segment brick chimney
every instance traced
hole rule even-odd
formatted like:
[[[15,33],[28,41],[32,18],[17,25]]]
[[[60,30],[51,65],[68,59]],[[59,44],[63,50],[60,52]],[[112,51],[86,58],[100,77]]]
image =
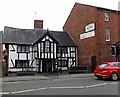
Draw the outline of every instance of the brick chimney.
[[[43,20],[34,20],[34,29],[43,29]]]

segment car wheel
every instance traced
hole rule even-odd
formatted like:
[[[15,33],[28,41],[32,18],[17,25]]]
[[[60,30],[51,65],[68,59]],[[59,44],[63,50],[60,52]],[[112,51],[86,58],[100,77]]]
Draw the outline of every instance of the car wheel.
[[[97,79],[100,80],[103,78],[99,76],[99,78],[97,75]]]
[[[115,81],[119,78],[118,77],[117,73],[112,73],[111,78],[114,82]]]

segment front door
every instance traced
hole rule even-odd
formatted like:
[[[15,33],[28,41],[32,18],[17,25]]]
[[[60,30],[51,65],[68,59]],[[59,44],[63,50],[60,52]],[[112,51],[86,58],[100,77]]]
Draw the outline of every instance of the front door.
[[[91,62],[92,68],[91,66],[91,70],[93,73],[96,66],[96,56],[91,56]]]
[[[52,60],[50,59],[44,59],[42,65],[42,71],[45,72],[52,72]]]

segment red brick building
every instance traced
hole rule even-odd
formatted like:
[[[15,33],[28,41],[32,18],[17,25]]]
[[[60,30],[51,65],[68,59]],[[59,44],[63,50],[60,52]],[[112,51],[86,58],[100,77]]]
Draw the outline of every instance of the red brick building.
[[[112,56],[111,53],[111,45],[115,44],[120,41],[120,32],[118,28],[119,16],[120,15],[118,11],[108,9],[87,5],[76,3],[75,4],[63,27],[63,28],[64,31],[68,31],[74,39],[78,47],[78,65],[83,65],[88,66],[91,71],[91,69],[93,70],[97,62],[97,64],[98,64],[105,61],[116,61],[116,60],[115,56]]]

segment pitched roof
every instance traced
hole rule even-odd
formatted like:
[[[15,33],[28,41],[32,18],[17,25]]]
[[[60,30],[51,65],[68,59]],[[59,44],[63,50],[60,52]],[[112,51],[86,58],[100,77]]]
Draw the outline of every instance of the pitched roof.
[[[63,46],[76,46],[76,45],[74,41],[71,36],[70,36],[68,32],[56,31],[58,32],[54,31],[50,31],[50,33],[60,44],[58,45]]]
[[[92,7],[105,10],[109,11],[118,12],[120,11],[118,10],[113,9],[102,7],[96,6],[87,4],[83,4],[81,3],[75,2],[74,7],[76,4],[80,5]]]
[[[9,27],[4,27],[4,28],[3,43],[7,43],[20,44],[32,44],[35,40],[39,38],[39,36],[42,36],[45,32],[45,31],[41,29],[37,30],[31,29],[21,29]]]
[[[4,30],[3,39],[3,43],[12,44],[22,44],[31,45],[33,44],[38,40],[44,36],[47,32],[47,30],[41,29],[21,29],[10,27],[6,27],[5,25]],[[56,31],[49,31],[50,35],[52,35],[53,38],[58,41],[60,47],[61,46],[76,46],[76,44],[69,34],[68,32]]]

